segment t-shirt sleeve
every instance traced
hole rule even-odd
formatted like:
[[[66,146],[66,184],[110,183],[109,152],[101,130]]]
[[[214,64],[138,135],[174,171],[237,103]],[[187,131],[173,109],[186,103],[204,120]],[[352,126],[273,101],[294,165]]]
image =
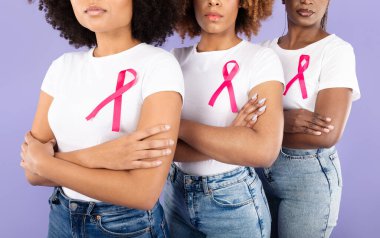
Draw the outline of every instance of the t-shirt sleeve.
[[[171,91],[178,92],[184,99],[184,84],[182,72],[179,64],[175,57],[170,54],[164,54],[160,55],[155,61],[151,68],[144,77],[142,84],[142,93],[143,101],[147,97],[155,93],[163,91]]]
[[[356,72],[356,64],[354,51],[351,45],[345,44],[334,48],[330,50],[326,50],[326,53],[322,63],[322,68],[320,78],[319,87],[319,91],[324,89],[331,88],[349,88],[353,90],[353,100],[356,100],[360,98],[360,91],[357,79]]]
[[[253,77],[251,77],[250,82],[250,89],[251,89],[260,84],[269,81],[278,81],[284,84],[284,75],[282,66],[281,62],[279,58],[273,50],[268,48],[263,48],[258,54],[254,61],[254,63],[251,69]]]
[[[59,76],[61,72],[62,68],[62,57],[60,57],[52,62],[46,74],[41,86],[41,90],[46,93],[53,97],[56,97],[58,93]]]

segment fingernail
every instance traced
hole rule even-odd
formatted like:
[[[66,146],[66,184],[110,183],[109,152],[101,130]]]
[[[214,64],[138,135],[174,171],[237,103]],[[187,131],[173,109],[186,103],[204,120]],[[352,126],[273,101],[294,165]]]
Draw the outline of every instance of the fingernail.
[[[158,166],[162,164],[162,161],[158,161],[154,162],[154,165]]]
[[[252,121],[257,121],[257,117],[258,119],[257,115],[255,115],[252,117]]]
[[[329,129],[325,128],[322,130],[327,133],[331,132],[330,131]]]
[[[321,135],[323,133],[319,132],[316,132],[316,135]]]
[[[330,122],[332,119],[328,117],[327,116],[326,121]]]
[[[164,126],[166,130],[169,130],[170,129],[170,125],[166,125]]]
[[[254,100],[256,100],[258,95],[256,92],[252,97],[251,99]]]
[[[329,125],[328,128],[328,129],[333,130],[334,128],[334,126],[333,125]]]
[[[264,104],[265,103],[267,99],[265,98],[261,99],[258,103],[259,104]]]
[[[174,141],[173,140],[169,140],[169,145],[174,145]]]
[[[259,109],[260,112],[264,112],[265,111],[267,106],[264,106]]]
[[[167,149],[164,151],[164,155],[170,155],[172,153],[171,149]]]

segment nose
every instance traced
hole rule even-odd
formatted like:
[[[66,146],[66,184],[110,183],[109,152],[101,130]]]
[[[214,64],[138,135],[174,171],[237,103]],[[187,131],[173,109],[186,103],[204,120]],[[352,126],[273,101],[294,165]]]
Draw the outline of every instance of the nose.
[[[302,5],[303,4],[307,4],[308,5],[312,3],[312,0],[301,0]]]
[[[210,7],[215,6],[220,6],[221,4],[220,0],[209,0],[208,3],[209,8]]]

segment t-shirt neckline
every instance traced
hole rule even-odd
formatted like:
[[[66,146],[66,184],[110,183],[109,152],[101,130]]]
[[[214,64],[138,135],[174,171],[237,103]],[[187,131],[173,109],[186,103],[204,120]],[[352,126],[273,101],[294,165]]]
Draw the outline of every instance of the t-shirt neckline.
[[[274,39],[273,43],[277,49],[281,50],[282,51],[291,52],[295,52],[302,51],[310,47],[312,47],[316,45],[318,45],[324,42],[325,41],[329,40],[331,38],[335,37],[335,34],[331,34],[317,41],[306,46],[302,48],[296,49],[285,49],[279,46],[278,42],[279,38]]]

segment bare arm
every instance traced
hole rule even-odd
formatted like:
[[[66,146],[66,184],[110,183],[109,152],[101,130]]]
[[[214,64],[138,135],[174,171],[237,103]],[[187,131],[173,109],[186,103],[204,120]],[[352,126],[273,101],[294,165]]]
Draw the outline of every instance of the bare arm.
[[[32,132],[35,138],[44,143],[50,141],[48,140],[54,139],[54,135],[49,125],[48,120],[48,110],[53,100],[53,98],[47,94],[41,91],[38,105],[34,120],[32,126]],[[25,170],[25,175],[29,183],[34,186],[59,186],[59,184],[38,175],[26,169]]]
[[[62,160],[52,157],[35,159],[35,170],[37,174],[63,186],[67,187],[86,195],[102,201],[144,210],[151,209],[157,201],[165,182],[172,159],[174,155],[168,155],[163,161],[162,166],[150,169],[146,169],[127,171],[115,171],[103,169],[90,169]],[[176,142],[179,126],[179,122],[181,107],[181,98],[179,94],[174,92],[160,92],[147,97],[142,107],[139,124],[137,130],[147,128],[159,124],[167,124],[171,125],[171,130],[165,133],[149,138],[149,140],[153,140],[159,137],[171,138]],[[30,152],[29,157],[33,157],[33,148],[29,148]],[[175,144],[170,148],[175,151]]]
[[[320,91],[317,97],[315,112],[321,115],[327,115],[332,118],[331,125],[335,128],[327,133],[322,133],[319,135],[313,135],[302,133],[284,133],[283,146],[285,147],[303,149],[328,148],[334,146],[338,142],[342,135],[350,112],[352,101],[352,93],[351,89],[345,88],[333,88],[329,89],[325,89]]]
[[[230,126],[254,128],[255,125],[258,119],[265,111],[265,99],[258,100],[258,95],[256,92],[253,97],[244,105]],[[205,161],[210,159],[210,157],[204,154],[195,149],[183,141],[179,139],[177,143],[177,146],[174,159],[177,162],[194,162]]]
[[[196,122],[183,120],[181,121],[180,138],[198,151],[211,157],[221,162],[249,166],[262,166],[266,167],[271,165],[277,157],[281,145],[283,128],[282,93],[283,85],[275,81],[270,81],[259,85],[252,89],[250,97],[254,92],[258,92],[262,97],[267,99],[266,103],[267,107],[265,114],[261,115],[261,119],[256,123],[255,127],[251,129],[247,127],[216,127],[204,125]]]
[[[174,161],[179,162],[192,162],[205,161],[210,159],[209,157],[201,153],[193,148],[183,141],[179,139],[177,143],[177,147],[175,152]]]

